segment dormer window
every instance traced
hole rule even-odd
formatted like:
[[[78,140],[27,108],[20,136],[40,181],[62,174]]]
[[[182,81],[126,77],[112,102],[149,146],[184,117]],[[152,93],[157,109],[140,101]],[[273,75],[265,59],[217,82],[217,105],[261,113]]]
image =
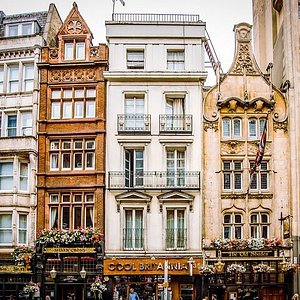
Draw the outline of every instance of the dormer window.
[[[6,36],[12,37],[15,36],[21,36],[30,35],[34,33],[34,27],[33,29],[34,23],[35,22],[28,22],[24,23],[7,25],[7,29]]]
[[[84,60],[85,58],[85,43],[83,42],[78,42],[74,40],[74,41],[65,43],[65,49],[64,56],[65,60]]]

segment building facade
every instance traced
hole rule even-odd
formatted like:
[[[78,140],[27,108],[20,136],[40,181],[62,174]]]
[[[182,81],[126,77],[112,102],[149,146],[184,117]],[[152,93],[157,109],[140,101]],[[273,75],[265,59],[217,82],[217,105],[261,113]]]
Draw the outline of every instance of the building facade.
[[[289,104],[288,106],[289,120],[288,125],[290,141],[290,145],[287,156],[289,157],[290,167],[289,181],[290,191],[290,199],[292,222],[293,250],[292,262],[299,263],[300,246],[299,241],[300,232],[299,215],[299,206],[300,184],[298,173],[299,167],[300,135],[299,130],[300,122],[298,114],[300,93],[299,76],[300,68],[299,51],[300,43],[299,39],[300,33],[300,5],[299,1],[293,0],[283,1],[280,0],[276,1],[253,1],[253,16],[254,42],[257,59],[263,71],[271,62],[274,66],[271,76],[274,83],[284,94]],[[299,294],[300,290],[300,280],[298,271],[295,275],[294,288],[294,292]]]
[[[45,43],[51,43],[61,23],[55,5],[51,4],[48,11],[11,15],[7,15],[0,10],[0,86],[1,104],[0,125],[1,129],[0,138],[0,190],[1,202],[0,225],[0,297],[7,300],[10,295],[19,298],[24,283],[30,280],[32,273],[29,262],[22,261],[18,262],[11,255],[15,247],[31,248],[35,240],[37,199],[36,194],[37,144],[37,117],[39,101],[39,74],[37,64],[40,58],[41,48]]]
[[[77,299],[88,299],[93,298],[90,286],[96,275],[102,275],[102,255],[103,247],[101,234],[104,230],[104,221],[105,147],[105,83],[103,77],[103,72],[107,67],[107,47],[103,44],[92,46],[93,35],[74,2],[72,9],[60,28],[57,37],[57,44],[51,47],[42,47],[42,58],[39,66],[41,77],[41,97],[39,113],[39,129],[38,134],[39,150],[39,160],[37,177],[38,209],[37,230],[39,231],[37,246],[37,280],[42,283],[43,297],[49,296],[53,299],[66,299],[71,296]]]
[[[207,75],[204,66],[204,58],[205,24],[195,15],[114,14],[113,21],[106,21],[106,33],[109,50],[109,70],[104,75],[107,80],[107,145],[106,149],[107,183],[105,204],[106,218],[104,275],[110,277],[112,297],[119,299],[128,297],[130,288],[134,288],[142,299],[162,299],[163,295],[172,295],[173,299],[193,299],[201,297],[201,280],[197,266],[201,264],[202,224],[202,193],[200,187],[200,171],[202,167],[202,87]]]
[[[292,238],[290,228],[290,189],[289,185],[290,171],[287,159],[289,138],[287,123],[288,108],[285,97],[268,79],[270,74],[264,75],[257,65],[251,46],[251,26],[246,23],[240,23],[234,27],[236,42],[236,53],[230,69],[221,79],[219,83],[208,92],[204,100],[204,153],[203,196],[204,208],[203,251],[207,263],[215,267],[215,274],[207,277],[207,294],[212,298],[214,294],[219,299],[285,299],[292,296],[292,266],[290,262],[292,254]],[[258,158],[258,148],[262,157]],[[216,223],[216,218],[221,221]]]

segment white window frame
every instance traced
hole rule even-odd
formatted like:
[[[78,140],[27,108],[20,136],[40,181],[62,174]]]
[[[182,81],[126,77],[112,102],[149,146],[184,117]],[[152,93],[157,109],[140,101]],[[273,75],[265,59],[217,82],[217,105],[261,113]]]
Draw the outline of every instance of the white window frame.
[[[127,49],[126,56],[126,61],[127,69],[136,69],[141,70],[145,68],[145,53],[144,49]]]
[[[231,191],[242,192],[243,188],[243,161],[241,160],[232,160],[228,159],[227,161],[226,159],[222,161],[222,190],[225,192]],[[240,176],[240,182],[241,187],[240,188],[236,188],[235,186],[237,177],[236,178],[236,174]],[[229,188],[225,187],[226,179],[224,178],[229,178],[230,182],[230,186]],[[230,163],[230,167],[228,170],[227,166],[225,169],[225,162],[226,164]],[[239,163],[241,164],[240,169],[236,168],[236,164],[238,164]]]
[[[19,212],[18,215],[18,227],[17,240],[18,245],[27,245],[28,243],[28,214],[23,213]],[[25,228],[21,228],[20,225],[20,218],[21,216],[25,216],[26,218],[26,226]],[[24,231],[25,232],[25,236],[26,240],[23,244],[20,240],[20,231]]]
[[[167,68],[168,70],[177,71],[183,71],[185,68],[185,50],[183,49],[168,49],[167,52]]]
[[[34,87],[34,64],[32,63],[25,63],[27,64],[23,64],[23,91],[26,92],[33,91]],[[32,73],[31,76],[26,76],[26,71],[32,69]],[[29,83],[29,87],[27,86]]]
[[[3,246],[8,245],[12,245],[13,241],[13,213],[11,212],[1,212],[0,216],[6,215],[10,215],[11,217],[11,225],[10,229],[9,227],[0,227],[0,232],[10,231],[11,233],[11,242],[0,242],[0,245]]]
[[[23,191],[28,192],[29,186],[29,164],[24,162],[20,162],[19,165],[19,191]],[[26,174],[23,174],[21,173],[22,169],[22,165],[26,166],[27,167],[27,171]],[[22,179],[25,179],[26,181],[26,188],[24,189],[22,189]]]
[[[242,239],[244,234],[244,217],[242,213],[240,212],[225,212],[222,217],[223,219],[223,238],[226,239]],[[229,228],[230,232],[229,233],[229,237],[225,236],[225,228]],[[236,228],[240,228],[240,237],[237,236],[235,230]],[[241,218],[241,222],[236,222],[235,216],[240,216]],[[225,222],[225,216],[230,216],[230,222]]]
[[[12,64],[7,66],[7,92],[10,93],[15,93],[19,92],[20,73],[19,65],[17,64]],[[17,75],[16,77],[12,77],[12,70],[17,70]],[[16,89],[12,89],[12,86],[16,86]]]
[[[260,165],[256,168],[256,173],[255,171],[252,175],[252,180],[250,186],[250,190],[260,192],[258,191],[264,192],[268,192],[270,189],[270,181],[269,166],[269,162],[265,160],[263,160]],[[250,168],[253,166],[254,162],[255,161],[250,161]],[[263,188],[262,186],[263,182],[266,182],[266,188]],[[249,177],[250,178],[251,178],[250,174]]]
[[[4,65],[1,65],[0,68],[0,93],[3,93],[4,91]]]
[[[12,182],[11,181],[12,185],[11,183],[11,189],[1,189],[0,188],[0,192],[4,192],[11,191],[14,189],[15,180],[14,171],[14,162],[12,161],[7,161],[3,160],[5,161],[0,161],[0,165],[5,164],[10,164],[12,167],[12,173],[10,174],[6,174],[2,175],[2,173],[0,173],[0,177],[3,178],[11,178]],[[1,188],[1,185],[0,187]]]
[[[267,212],[259,211],[261,212],[252,212],[250,215],[249,219],[250,233],[250,237],[253,238],[269,238],[270,232],[270,214]],[[267,217],[268,222],[262,222],[262,215],[268,216]],[[267,236],[263,236],[263,228],[264,226],[267,230]],[[257,222],[252,222],[251,219],[255,214]],[[253,236],[253,232],[252,229],[254,229],[256,233]]]
[[[242,138],[242,119],[239,117],[232,118],[228,117],[224,117],[222,120],[222,137],[225,139],[238,139]],[[235,122],[238,121],[239,123],[239,130],[240,134],[238,135],[235,134]],[[225,127],[225,123],[226,121],[229,127],[229,132],[225,134],[225,130],[224,132]]]

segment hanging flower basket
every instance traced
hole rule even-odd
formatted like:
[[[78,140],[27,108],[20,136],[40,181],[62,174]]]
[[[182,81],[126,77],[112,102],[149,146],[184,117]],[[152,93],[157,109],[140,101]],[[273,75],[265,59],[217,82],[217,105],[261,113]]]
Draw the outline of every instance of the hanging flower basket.
[[[101,300],[102,298],[102,293],[107,290],[106,286],[101,280],[99,276],[96,276],[95,280],[91,285],[91,292],[93,292],[95,299]]]
[[[253,272],[256,273],[269,273],[271,271],[271,267],[270,266],[266,264],[261,263],[257,265],[255,265],[251,268],[253,268]]]
[[[22,247],[17,247],[13,250],[12,255],[15,262],[15,265],[22,266],[26,266],[24,267],[30,268],[30,264],[32,257],[34,253],[34,248],[32,247],[20,246]]]
[[[35,283],[31,281],[25,285],[23,289],[24,294],[30,295],[28,296],[32,298],[35,294],[35,293],[39,293],[40,290],[39,285],[38,283]]]
[[[199,274],[204,276],[211,275],[216,273],[216,268],[212,265],[203,265],[199,267]]]
[[[240,264],[232,263],[227,266],[227,272],[232,274],[237,273],[244,273],[246,272],[246,268],[242,265]]]

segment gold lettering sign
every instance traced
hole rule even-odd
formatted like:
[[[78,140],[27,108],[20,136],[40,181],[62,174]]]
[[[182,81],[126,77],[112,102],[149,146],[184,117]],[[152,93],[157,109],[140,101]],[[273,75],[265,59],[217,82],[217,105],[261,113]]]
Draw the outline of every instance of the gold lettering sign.
[[[15,273],[13,274],[20,273],[29,273],[27,274],[33,273],[29,270],[25,268],[27,267],[23,266],[19,266],[10,265],[6,266],[0,266],[0,273]]]
[[[222,256],[225,257],[261,257],[274,256],[274,251],[270,250],[265,250],[267,251],[227,251],[222,252]]]
[[[58,247],[54,248],[45,248],[44,251],[46,253],[94,253],[96,252],[95,248],[83,248],[77,247],[69,248]]]
[[[143,275],[151,275],[149,274],[164,275],[164,267],[165,259],[160,258],[152,259],[135,259],[104,259],[104,275]],[[199,274],[198,268],[202,263],[202,258],[194,258],[193,262],[189,262],[189,258],[168,258],[168,271],[170,275],[189,275],[191,270],[193,274]]]

